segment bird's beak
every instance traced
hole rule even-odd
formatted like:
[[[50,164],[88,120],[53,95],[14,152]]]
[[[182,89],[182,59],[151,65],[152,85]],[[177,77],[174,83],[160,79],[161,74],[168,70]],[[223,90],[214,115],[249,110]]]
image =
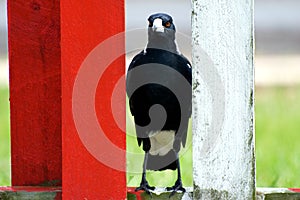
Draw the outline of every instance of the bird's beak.
[[[156,19],[155,19],[153,23],[153,28],[152,26],[153,30],[153,31],[158,32],[164,32],[164,27],[162,23],[162,19],[158,18]]]

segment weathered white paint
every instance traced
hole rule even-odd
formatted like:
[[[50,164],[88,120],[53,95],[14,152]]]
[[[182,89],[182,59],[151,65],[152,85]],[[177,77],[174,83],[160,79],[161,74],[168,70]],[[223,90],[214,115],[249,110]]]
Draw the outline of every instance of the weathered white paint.
[[[192,17],[193,29],[192,33],[193,39],[193,85],[194,89],[193,102],[193,133],[194,199],[255,199],[255,167],[254,144],[254,110],[253,95],[254,83],[253,54],[253,0],[245,0],[241,1],[231,0],[193,0],[193,12]]]

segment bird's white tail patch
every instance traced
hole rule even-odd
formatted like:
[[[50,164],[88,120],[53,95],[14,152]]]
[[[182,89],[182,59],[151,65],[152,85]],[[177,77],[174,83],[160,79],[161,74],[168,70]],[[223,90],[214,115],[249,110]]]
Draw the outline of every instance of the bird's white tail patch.
[[[149,153],[152,155],[156,155],[163,156],[167,154],[172,148],[173,150],[173,145],[175,137],[175,131],[171,130],[167,131],[159,131],[151,132],[150,135],[151,148]]]

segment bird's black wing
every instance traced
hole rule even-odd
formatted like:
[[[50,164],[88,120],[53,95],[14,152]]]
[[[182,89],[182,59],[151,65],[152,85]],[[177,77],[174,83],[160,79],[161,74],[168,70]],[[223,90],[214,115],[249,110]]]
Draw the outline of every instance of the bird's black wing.
[[[140,87],[137,91],[135,86],[137,77],[133,78],[131,75],[130,71],[136,67],[146,64],[151,68],[155,68],[155,64],[150,64],[153,63],[161,64],[167,67],[168,66],[176,70],[187,80],[190,85],[192,84],[192,71],[190,62],[184,56],[161,50],[150,50],[145,54],[143,51],[135,56],[129,66],[126,81],[126,88],[129,99],[129,104],[131,113],[134,117],[136,125],[145,126],[151,121],[148,115],[149,108],[156,103],[161,104],[166,108],[170,115],[168,115],[167,121],[164,127],[164,130],[176,130],[176,137],[178,140],[178,147],[181,143],[185,147],[187,135],[188,122],[192,112],[192,90],[190,86],[190,90],[182,89],[185,100],[186,100],[183,106],[176,100],[176,96],[166,88],[154,84],[142,87]],[[172,85],[176,84],[176,87],[180,87],[180,82],[177,82],[176,77],[172,75],[172,71],[170,71],[170,76],[162,77],[166,83],[167,81]],[[149,137],[142,131],[137,130],[136,132],[139,146],[142,142],[142,138]],[[148,75],[144,74],[140,78]],[[179,131],[178,129],[180,125],[181,129]],[[159,76],[158,72],[154,72]]]
[[[182,113],[182,126],[184,127],[182,131],[177,133],[177,137],[179,137],[182,145],[184,148],[186,144],[188,126],[189,118],[191,117],[192,111],[192,85],[190,91],[186,91],[186,98],[188,98],[188,100],[189,104],[185,108],[187,109],[185,113]],[[180,58],[180,62],[178,62],[180,69],[180,73],[183,74],[186,79],[189,83],[191,86],[192,84],[192,66],[188,59],[184,56],[181,53]]]
[[[126,91],[128,95],[129,99],[129,106],[131,114],[134,116],[136,115],[138,109],[135,108],[134,103],[134,98],[131,98],[131,96],[134,92],[134,88],[135,81],[133,80],[132,79],[130,71],[131,70],[140,65],[140,60],[142,60],[144,53],[143,51],[142,51],[133,58],[130,64],[127,72],[126,83]],[[144,133],[143,132],[136,130],[138,145],[140,146],[142,142],[142,138],[148,137],[145,135],[140,135]]]
[[[131,94],[133,94],[134,86],[131,84],[135,84],[134,79],[133,81],[131,77],[131,73],[129,73],[129,71],[136,67],[140,65],[139,62],[140,58],[141,60],[144,54],[143,51],[142,51],[133,58],[129,66],[127,75],[126,80],[126,90],[128,95]],[[134,105],[131,99],[132,98],[129,98],[129,102],[130,110],[132,115],[135,116],[135,110]]]

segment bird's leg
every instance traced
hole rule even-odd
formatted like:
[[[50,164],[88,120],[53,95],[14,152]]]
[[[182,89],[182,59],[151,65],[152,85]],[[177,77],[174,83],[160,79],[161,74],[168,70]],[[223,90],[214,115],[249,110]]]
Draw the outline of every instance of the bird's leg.
[[[176,153],[177,161],[176,159],[177,171],[177,177],[178,175],[177,181],[176,181],[174,186],[170,187],[167,187],[167,191],[172,191],[169,197],[173,196],[177,191],[181,191],[184,192],[186,191],[184,187],[183,189],[181,177],[180,164],[180,163],[178,155],[178,153]]]
[[[143,190],[147,193],[151,195],[150,190],[154,190],[156,188],[154,187],[149,186],[149,185],[146,179],[146,166],[148,158],[148,152],[145,152],[145,154],[143,166],[142,180],[141,181],[140,186],[135,189],[135,191],[138,191]]]

